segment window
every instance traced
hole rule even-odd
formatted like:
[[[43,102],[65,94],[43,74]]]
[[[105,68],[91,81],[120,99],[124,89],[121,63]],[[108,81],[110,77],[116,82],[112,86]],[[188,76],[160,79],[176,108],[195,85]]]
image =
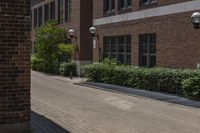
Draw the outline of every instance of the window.
[[[114,12],[115,8],[115,0],[104,0],[104,13],[110,13]]]
[[[64,0],[59,0],[58,3],[58,20],[60,23],[64,22],[65,19],[64,14]]]
[[[47,4],[43,7],[46,8],[44,10],[45,14],[44,12],[45,16],[45,19],[44,17],[46,23],[48,21],[50,16],[49,13],[49,4]]]
[[[104,37],[104,57],[115,58],[121,63],[126,64],[131,64],[131,36],[129,35],[125,36],[116,36],[108,37]]]
[[[152,67],[156,66],[156,34],[142,34],[139,36],[140,46],[140,66],[148,67]]]
[[[130,9],[132,4],[132,0],[119,0],[119,9],[122,10]]]
[[[38,8],[38,20],[39,18],[38,22],[38,26],[41,26],[43,22],[43,7],[42,6]]]
[[[65,21],[67,21],[71,19],[71,8],[72,0],[65,0]]]
[[[38,26],[38,10],[36,9],[34,9],[34,28]]]
[[[53,20],[55,19],[55,1],[54,1],[50,3],[50,19]]]
[[[157,4],[158,0],[140,0],[140,6],[146,6],[150,5]]]

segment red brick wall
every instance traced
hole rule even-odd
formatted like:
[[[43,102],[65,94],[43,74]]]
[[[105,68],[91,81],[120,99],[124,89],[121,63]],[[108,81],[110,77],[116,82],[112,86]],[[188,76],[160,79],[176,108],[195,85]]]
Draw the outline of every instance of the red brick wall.
[[[23,122],[28,122],[30,119],[30,16],[29,18],[30,12],[30,0],[0,0],[0,7],[1,8],[0,15],[0,124],[9,124]]]
[[[93,0],[93,6],[94,4],[93,8],[94,12],[93,10],[94,19],[99,18],[105,17],[107,15],[104,15],[103,10],[103,0]],[[158,0],[158,2],[157,6],[153,6],[156,7],[167,5],[179,3],[188,1],[192,1],[190,0]],[[147,8],[140,8],[139,5],[139,0],[132,0],[132,7],[131,11],[134,11],[143,10]],[[115,14],[113,15],[120,14],[122,13],[119,11],[118,10],[118,0],[115,0]]]
[[[97,27],[98,34],[100,35],[100,44],[103,45],[103,36],[126,35],[132,35],[132,64],[137,65],[139,64],[139,34],[148,33],[157,33],[157,42],[156,46],[157,52],[156,56],[157,58],[157,66],[179,68],[179,67],[188,68],[196,68],[198,62],[200,64],[200,40],[199,33],[200,35],[200,30],[193,29],[193,26],[191,22],[190,17],[193,12],[189,12],[185,13],[175,14],[165,16],[149,18],[145,19],[131,21],[116,23],[109,24],[98,26]],[[94,49],[94,53],[93,60],[97,62],[98,54],[97,49]]]

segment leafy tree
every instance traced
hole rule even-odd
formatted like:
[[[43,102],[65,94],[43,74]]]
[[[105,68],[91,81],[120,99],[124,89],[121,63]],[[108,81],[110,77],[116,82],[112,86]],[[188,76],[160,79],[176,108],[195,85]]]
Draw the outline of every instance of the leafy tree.
[[[66,44],[65,41],[66,43],[67,34],[64,29],[58,27],[58,23],[55,21],[50,21],[43,26],[42,26],[37,29],[36,30],[36,41],[35,45],[36,51],[35,56],[43,61],[42,63],[43,65],[47,69],[44,71],[49,72],[54,72],[58,71],[58,68],[60,64],[62,57],[63,56],[68,55],[66,60],[70,60],[71,58],[71,54],[73,54],[75,50],[75,46],[71,44]]]

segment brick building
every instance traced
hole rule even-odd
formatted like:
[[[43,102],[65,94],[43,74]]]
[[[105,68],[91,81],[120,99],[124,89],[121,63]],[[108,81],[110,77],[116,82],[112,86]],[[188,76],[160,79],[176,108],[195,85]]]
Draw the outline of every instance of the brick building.
[[[99,35],[99,44],[103,50],[103,56],[106,57],[108,56],[117,58],[120,62],[140,66],[147,66],[151,67],[156,66],[168,67],[177,68],[196,68],[198,63],[200,63],[200,30],[194,29],[192,24],[190,18],[193,12],[200,11],[200,0],[93,0],[93,24],[97,29],[97,35]],[[98,56],[98,50],[99,49],[95,48],[93,54],[93,60],[97,62]]]
[[[30,128],[30,45],[30,0],[1,0],[0,3],[0,63],[0,133],[23,133],[21,132]]]
[[[198,36],[200,31],[193,28],[190,18],[193,12],[200,10],[200,0],[86,0],[83,1],[79,0],[32,0],[32,20],[33,30],[34,32],[34,27],[42,25],[49,19],[55,19],[60,22],[60,26],[67,30],[72,29],[76,30],[77,42],[76,42],[80,47],[79,56],[77,60],[78,67],[81,64],[86,64],[97,61],[99,58],[108,57],[117,58],[122,63],[140,66],[146,66],[151,67],[156,66],[176,68],[196,68],[200,61],[200,37]],[[92,25],[96,27],[99,38],[94,38],[94,43],[92,46],[92,38],[88,31],[88,30]],[[32,42],[34,42],[34,36],[33,34]]]
[[[80,66],[83,65],[92,63],[92,49],[92,38],[89,32],[88,31],[89,27],[92,26],[93,18],[92,20],[93,14],[92,15],[93,5],[93,1],[91,0],[31,0],[32,4],[31,8],[32,12],[32,40],[33,46],[31,47],[34,47],[34,31],[35,27],[41,26],[41,25],[45,24],[45,22],[51,19],[52,20],[56,20],[59,22],[59,26],[63,28],[67,31],[71,29],[75,29],[75,35],[76,39],[74,38],[71,40],[73,44],[78,44],[79,46],[79,51],[77,56],[75,60],[76,60],[78,68],[78,74],[80,74]]]

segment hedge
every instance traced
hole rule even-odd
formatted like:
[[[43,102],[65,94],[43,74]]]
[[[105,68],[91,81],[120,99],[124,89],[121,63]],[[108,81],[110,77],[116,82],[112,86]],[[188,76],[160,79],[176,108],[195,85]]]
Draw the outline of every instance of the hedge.
[[[118,65],[114,65],[106,63],[94,63],[96,64],[89,65],[85,67],[85,74],[89,81],[106,83],[124,86],[140,88],[140,89],[144,89],[152,91],[157,91],[173,93],[180,94],[188,96],[187,94],[189,93],[191,89],[196,90],[200,88],[200,83],[199,85],[200,79],[198,83],[192,80],[190,84],[186,84],[190,81],[184,81],[193,77],[200,77],[200,71],[196,70],[186,70],[178,69],[156,68],[141,68],[132,66]],[[189,95],[193,97],[195,96],[191,94],[190,94]],[[196,87],[190,87],[193,86],[196,85]],[[200,95],[196,96],[194,97],[200,97],[198,96]]]
[[[72,72],[72,76],[76,76],[76,63],[74,62],[64,62],[60,64],[59,73],[64,76],[70,76]]]

